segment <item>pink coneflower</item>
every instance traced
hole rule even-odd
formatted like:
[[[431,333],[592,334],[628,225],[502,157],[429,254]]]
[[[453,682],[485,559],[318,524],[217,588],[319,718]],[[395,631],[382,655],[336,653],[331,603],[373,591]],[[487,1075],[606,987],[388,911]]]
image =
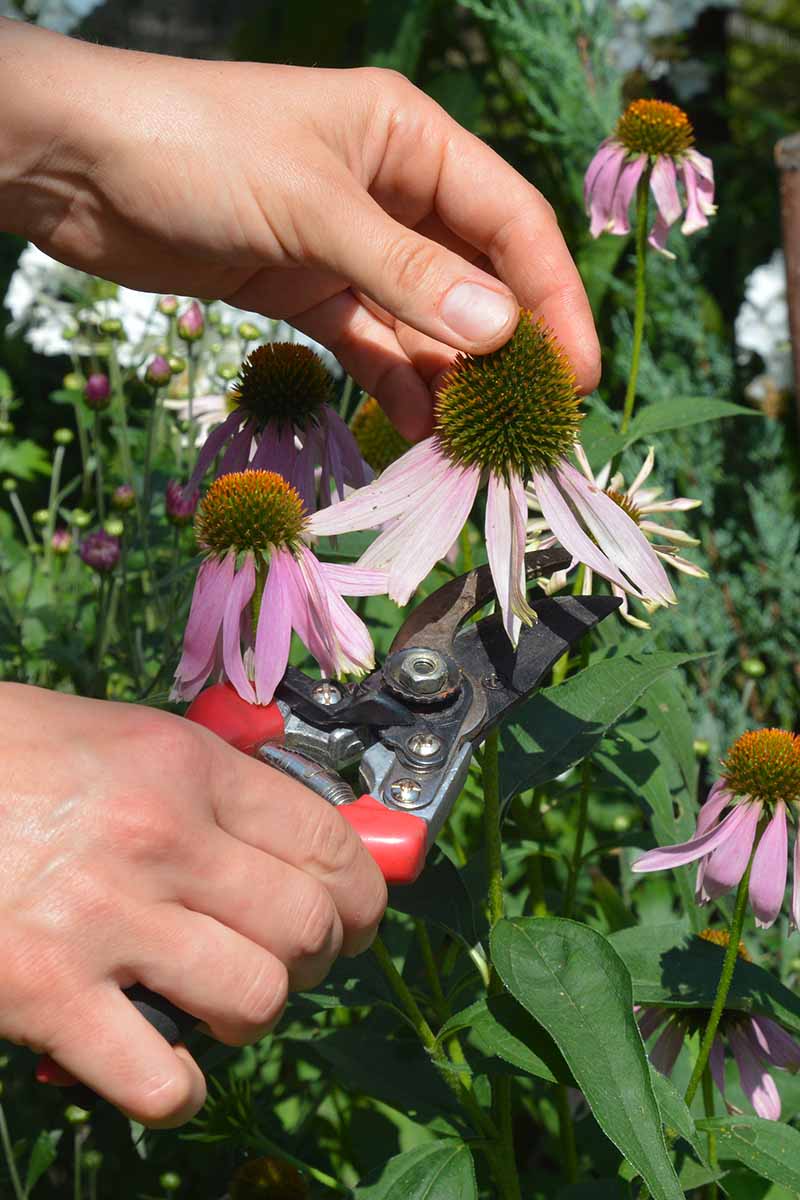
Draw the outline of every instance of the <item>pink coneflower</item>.
[[[771,1120],[779,1120],[781,1113],[780,1095],[770,1072],[774,1068],[797,1072],[800,1067],[800,1045],[778,1024],[769,1018],[724,1010],[708,1060],[713,1079],[729,1113],[738,1111],[725,1098],[725,1049],[732,1053],[738,1069],[741,1087],[758,1116]],[[702,1034],[708,1020],[708,1012],[703,1009],[671,1009],[660,1006],[640,1006],[635,1011],[644,1043],[660,1033],[648,1052],[652,1065],[665,1076],[670,1076],[687,1037],[695,1033]],[[713,929],[702,932],[700,937],[721,947],[729,946],[729,933]],[[741,959],[750,960],[745,947],[739,942],[738,954]]]
[[[640,599],[668,605],[676,600],[662,565],[632,518],[569,462],[582,416],[574,375],[561,349],[544,325],[523,312],[514,336],[502,349],[483,357],[459,356],[440,389],[436,404],[437,433],[412,448],[384,471],[378,480],[317,517],[316,532],[331,535],[391,523],[374,541],[360,561],[361,566],[387,570],[390,596],[403,605],[439,559],[445,556],[466,522],[481,483],[487,480],[486,541],[489,561],[506,630],[515,644],[522,624],[536,619],[526,600],[525,553],[527,510],[525,483],[530,482],[551,530],[574,558]]]
[[[619,119],[615,134],[603,141],[588,168],[583,185],[586,208],[591,220],[590,232],[594,238],[605,232],[622,235],[630,232],[629,209],[643,172],[649,171],[649,186],[656,203],[656,217],[648,239],[651,246],[668,257],[675,257],[665,249],[669,228],[686,210],[681,230],[687,236],[706,226],[709,217],[715,213],[713,163],[693,148],[694,132],[686,114],[675,105],[657,100],[640,99],[631,103]],[[684,184],[685,200],[680,199],[678,179]]]
[[[326,675],[360,674],[374,666],[374,651],[367,628],[341,597],[378,594],[386,591],[386,576],[380,572],[320,562],[307,546],[307,539],[315,533],[315,515],[306,517],[300,495],[280,475],[263,469],[230,473],[217,479],[204,497],[196,518],[196,538],[207,555],[199,571],[172,694],[173,699],[193,700],[211,674],[230,681],[240,696],[251,703],[268,704],[286,669],[293,628]]]
[[[698,861],[696,895],[700,904],[713,900],[741,883],[755,846],[749,885],[749,899],[758,925],[766,929],[774,923],[783,903],[788,871],[788,841],[787,812],[793,816],[800,801],[800,738],[793,733],[772,728],[744,733],[732,746],[722,764],[724,774],[712,788],[699,814],[695,835],[686,843],[654,849],[637,860],[631,868],[636,873],[672,868]],[[800,924],[800,839],[795,839],[792,920],[796,929]]]
[[[225,420],[210,434],[201,451],[189,487],[197,485],[218,454],[224,449],[219,475],[246,468],[275,471],[288,480],[299,493],[308,511],[331,504],[332,487],[340,500],[346,487],[361,487],[371,479],[373,474],[363,459],[352,433],[331,406],[334,396],[332,377],[320,358],[310,348],[299,343],[268,343],[255,349],[243,363],[238,378],[227,399],[235,406]]]
[[[672,526],[663,525],[652,520],[653,515],[693,509],[701,504],[701,500],[685,498],[662,499],[660,487],[644,487],[654,467],[654,448],[650,448],[643,464],[631,485],[626,488],[623,477],[619,472],[609,479],[610,463],[605,465],[595,477],[581,445],[576,444],[574,451],[576,459],[587,480],[606,494],[626,512],[649,540],[656,555],[668,566],[680,572],[699,578],[707,578],[707,572],[679,554],[677,547],[691,547],[699,544],[698,540]],[[558,539],[551,533],[547,519],[540,515],[528,521],[528,549],[545,549],[555,544]],[[649,623],[631,614],[626,593],[615,583],[610,590],[622,600],[619,615],[630,624],[642,628],[649,628]],[[538,581],[548,595],[557,592],[565,586],[571,568]],[[585,566],[580,593],[588,596],[593,591],[593,571]],[[541,513],[541,506],[532,488],[527,495],[533,511]],[[652,612],[653,604],[645,601],[647,610]]]

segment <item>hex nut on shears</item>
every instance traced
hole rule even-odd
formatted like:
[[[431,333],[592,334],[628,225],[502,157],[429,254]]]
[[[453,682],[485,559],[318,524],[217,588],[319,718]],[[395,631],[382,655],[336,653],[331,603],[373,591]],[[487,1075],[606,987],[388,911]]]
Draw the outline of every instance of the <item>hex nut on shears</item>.
[[[458,669],[455,663],[440,652],[431,648],[412,646],[391,654],[387,659],[383,668],[384,679],[391,691],[405,699],[418,700],[434,700],[448,698],[457,692],[460,682]]]

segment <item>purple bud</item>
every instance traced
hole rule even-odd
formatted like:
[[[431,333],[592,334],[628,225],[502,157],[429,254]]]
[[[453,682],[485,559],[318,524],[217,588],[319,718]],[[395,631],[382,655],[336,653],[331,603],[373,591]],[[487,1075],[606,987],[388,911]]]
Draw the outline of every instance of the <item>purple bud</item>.
[[[175,480],[170,480],[166,485],[165,501],[166,516],[170,523],[179,527],[187,526],[192,522],[199,500],[199,489],[195,488],[186,493],[184,488]]]
[[[158,309],[163,315],[170,316],[177,312],[178,302],[177,297],[173,295],[162,296],[158,303]]]
[[[150,362],[147,367],[145,374],[145,378],[147,382],[154,386],[162,386],[170,381],[172,373],[169,363],[165,357],[161,355],[157,355]]]
[[[122,484],[115,489],[112,495],[111,502],[113,507],[118,510],[125,511],[129,509],[134,505],[136,497],[135,492],[132,486],[128,484]]]
[[[80,556],[84,563],[99,573],[109,573],[116,565],[120,556],[120,546],[118,538],[112,536],[101,530],[89,534],[81,543],[79,548]]]
[[[51,548],[54,554],[63,555],[69,553],[72,545],[72,536],[69,530],[61,528],[54,531],[51,538]]]
[[[108,377],[103,373],[92,373],[88,378],[84,388],[84,395],[85,401],[89,408],[98,411],[106,409],[110,402],[110,386]]]
[[[177,327],[178,334],[183,340],[191,342],[199,339],[203,335],[205,324],[201,307],[194,299],[178,320]]]

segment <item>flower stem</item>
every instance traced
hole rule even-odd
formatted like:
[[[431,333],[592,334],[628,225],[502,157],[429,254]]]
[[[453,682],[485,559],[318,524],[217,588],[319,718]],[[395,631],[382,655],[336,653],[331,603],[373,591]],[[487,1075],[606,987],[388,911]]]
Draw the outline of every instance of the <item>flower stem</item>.
[[[556,1090],[556,1102],[559,1120],[559,1132],[565,1180],[569,1186],[578,1182],[578,1164],[574,1125],[569,1106],[568,1090],[566,1084],[558,1084]]]
[[[463,559],[463,565],[465,574],[474,568],[474,559],[471,540],[469,522],[466,522],[461,531],[460,540]]]
[[[720,979],[710,1015],[703,1036],[697,1060],[685,1094],[685,1103],[689,1107],[696,1094],[707,1065],[733,977],[744,921],[748,896],[749,881],[755,849],[755,844],[737,892],[734,911],[730,926],[729,941],[725,954]]]
[[[581,765],[581,778],[578,802],[577,823],[572,856],[570,862],[568,880],[563,905],[562,915],[566,918],[572,918],[574,914],[578,878],[583,855],[585,837],[588,826],[588,808],[591,773],[590,758],[585,758]]]
[[[0,1103],[0,1140],[4,1153],[12,1186],[16,1200],[25,1200],[25,1195],[17,1169],[3,1106]]]
[[[100,412],[96,410],[93,428],[93,440],[96,492],[97,515],[98,521],[102,524],[105,519],[105,512],[103,490],[103,477],[101,457],[101,444],[102,446]]]
[[[73,1187],[73,1200],[82,1200],[83,1195],[82,1182],[82,1147],[86,1134],[86,1130],[80,1126],[76,1126],[74,1134],[74,1164]]]
[[[713,1080],[709,1063],[703,1071],[702,1084],[705,1114],[707,1118],[714,1118],[715,1110],[713,1086]],[[709,1166],[715,1171],[718,1165],[716,1134],[709,1132],[707,1138]],[[718,1189],[716,1181],[710,1181],[707,1186],[705,1192],[705,1200],[718,1200]]]
[[[488,917],[491,929],[503,917],[505,912],[503,882],[502,849],[500,814],[499,757],[499,732],[495,729],[487,737],[484,744],[481,768],[484,798],[484,835],[488,858]]]
[[[648,167],[643,173],[637,186],[635,243],[636,251],[635,300],[632,352],[630,371],[624,401],[620,432],[625,433],[631,421],[635,402],[644,325],[646,298],[646,270],[648,199],[651,169]]]
[[[112,338],[108,359],[111,388],[117,411],[117,431],[124,478],[124,482],[135,487],[134,472],[128,428],[126,403],[116,346]],[[141,520],[140,499],[136,488],[136,504]]]

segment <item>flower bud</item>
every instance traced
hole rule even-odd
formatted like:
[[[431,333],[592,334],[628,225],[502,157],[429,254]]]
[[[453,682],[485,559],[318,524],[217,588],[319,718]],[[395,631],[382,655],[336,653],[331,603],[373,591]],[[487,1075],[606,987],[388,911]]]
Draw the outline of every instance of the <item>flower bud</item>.
[[[107,409],[110,403],[110,386],[108,377],[103,373],[98,372],[90,375],[84,388],[84,398],[88,407],[95,411],[101,411]]]
[[[103,1163],[103,1154],[98,1150],[94,1149],[90,1149],[83,1152],[83,1163],[87,1170],[94,1172],[98,1171],[101,1167]]]
[[[3,480],[3,489],[8,493],[14,493],[17,489],[17,484],[15,479],[8,477]]]
[[[244,321],[238,325],[238,335],[245,342],[257,340],[261,337],[261,332],[252,322]]]
[[[50,544],[52,552],[57,555],[65,555],[69,553],[72,547],[72,536],[68,530],[62,528],[54,531],[52,535]]]
[[[49,520],[50,516],[49,510],[45,508],[33,511],[32,518],[34,524],[40,527],[46,526]]]
[[[117,537],[111,535],[105,530],[100,530],[89,534],[80,544],[79,553],[83,562],[97,572],[103,574],[112,571],[118,562],[120,555],[120,545]]]
[[[56,445],[66,446],[71,444],[73,441],[75,436],[72,430],[66,427],[61,427],[54,431],[53,438]]]
[[[167,519],[171,524],[177,527],[185,527],[192,523],[199,500],[199,489],[193,489],[188,495],[184,496],[184,488],[175,480],[170,480],[167,484],[165,492],[165,508]]]
[[[108,318],[101,321],[99,327],[100,331],[107,336],[118,337],[123,334],[123,326],[121,321],[117,318]]]
[[[112,507],[120,511],[128,511],[135,503],[136,497],[134,489],[130,484],[122,484],[117,487],[112,494],[111,501]]]
[[[159,1179],[159,1186],[166,1192],[176,1192],[181,1187],[181,1177],[176,1172],[170,1171],[162,1174]]]
[[[61,335],[64,340],[69,341],[73,340],[78,336],[79,330],[77,326],[71,324],[67,326],[64,326],[61,331]]]
[[[177,311],[178,305],[177,297],[173,295],[168,295],[160,298],[157,305],[159,312],[166,316],[171,316]]]
[[[221,352],[222,348],[222,344],[219,342],[212,342],[208,348],[209,352],[212,356],[216,356]]]
[[[64,389],[75,391],[82,391],[85,385],[86,381],[83,375],[78,372],[68,372],[63,378],[62,382]]]
[[[4,420],[0,420],[0,437],[11,436],[14,432],[15,428],[14,423],[6,419]]]
[[[90,1113],[86,1110],[76,1105],[72,1104],[65,1109],[64,1115],[67,1122],[72,1125],[84,1125],[90,1120]]]
[[[216,309],[210,309],[207,314],[208,324],[213,327],[218,327],[221,322],[221,313]]]
[[[185,370],[187,365],[186,361],[183,357],[176,355],[171,355],[168,360],[170,369],[173,375],[179,375]]]
[[[162,386],[169,382],[172,373],[169,361],[163,355],[156,355],[150,362],[147,367],[145,374],[145,378],[148,383],[156,387]]]
[[[122,519],[117,517],[108,517],[105,522],[103,528],[105,532],[114,538],[118,538],[122,536],[125,527]]]
[[[86,528],[91,522],[91,514],[81,508],[77,508],[72,511],[71,518],[73,524],[78,528]]]
[[[219,327],[219,331],[222,337],[226,338],[230,336],[232,331],[232,327],[230,322],[221,322]]]
[[[228,381],[235,379],[238,374],[238,367],[230,363],[222,363],[217,369],[217,373],[223,380]]]
[[[767,672],[766,664],[760,659],[754,657],[750,657],[742,660],[741,667],[746,676],[753,679],[760,678]]]
[[[205,324],[202,310],[198,302],[194,300],[179,318],[177,324],[177,331],[182,340],[189,342],[197,341],[203,335]]]
[[[705,739],[695,739],[693,743],[693,749],[696,756],[703,759],[709,755],[711,748],[710,742]]]

